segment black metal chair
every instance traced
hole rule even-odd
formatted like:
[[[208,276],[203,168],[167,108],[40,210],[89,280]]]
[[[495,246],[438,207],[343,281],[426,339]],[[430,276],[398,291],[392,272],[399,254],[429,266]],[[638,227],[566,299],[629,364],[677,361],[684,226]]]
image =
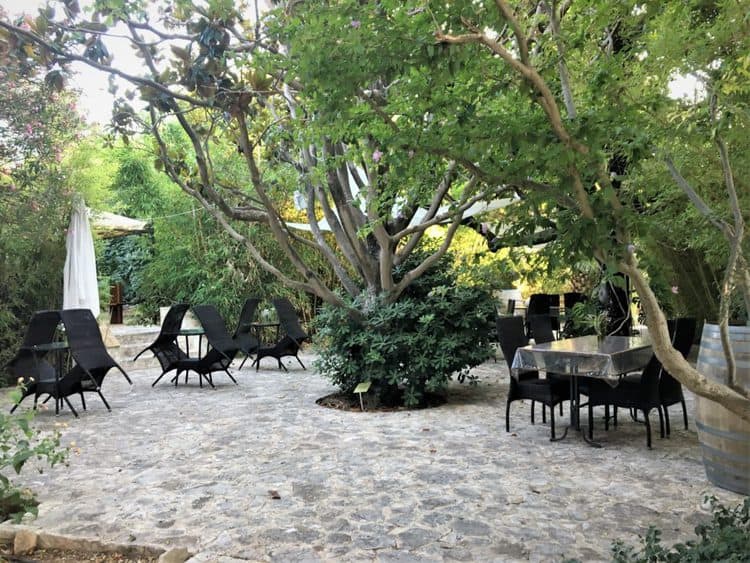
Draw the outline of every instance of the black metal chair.
[[[75,365],[57,384],[57,392],[64,397],[70,392],[80,394],[84,411],[86,407],[83,393],[90,392],[97,393],[108,410],[112,410],[101,392],[101,387],[106,374],[113,368],[118,369],[132,386],[132,381],[124,370],[109,354],[103,341],[99,327],[95,318],[89,309],[70,309],[60,311],[60,316],[65,330],[68,343]],[[44,392],[52,394],[55,388],[51,385],[45,385]]]
[[[298,355],[300,347],[304,342],[311,339],[302,327],[298,317],[290,301],[285,298],[277,298],[272,301],[277,313],[283,336],[273,345],[259,346],[254,364],[258,371],[260,360],[266,357],[272,357],[277,360],[279,368],[288,371],[281,360],[285,357],[295,357],[302,368],[306,369]]]
[[[46,358],[49,352],[43,351],[34,351],[32,347],[53,343],[60,320],[60,313],[56,310],[35,311],[30,320],[22,344],[14,357],[9,361],[8,366],[9,371],[16,380],[21,380],[23,384],[23,394],[20,400],[11,408],[10,413],[14,412],[18,406],[27,396],[34,395],[34,408],[36,408],[39,395],[38,382],[54,381],[57,376],[56,369]]]
[[[537,371],[528,371],[519,373],[517,378],[511,375],[505,415],[506,421],[506,432],[510,432],[509,417],[511,403],[518,400],[528,399],[532,401],[531,410],[531,422],[534,423],[534,413],[535,401],[543,404],[543,423],[545,419],[545,406],[550,408],[551,439],[555,439],[555,423],[554,406],[570,399],[570,388],[568,382],[552,379],[541,379]],[[524,319],[520,317],[498,317],[496,322],[499,342],[510,372],[514,356],[517,348],[529,344],[524,332]]]
[[[232,337],[239,350],[245,354],[245,357],[240,365],[241,370],[246,361],[251,355],[255,354],[260,346],[260,342],[255,334],[253,334],[253,329],[252,325],[257,307],[261,300],[258,298],[248,298],[244,304],[240,314],[237,327]]]
[[[159,334],[152,344],[142,350],[135,356],[133,361],[136,361],[144,352],[148,351],[152,352],[159,362],[162,369],[161,374],[153,381],[152,386],[155,386],[162,377],[167,373],[177,368],[177,362],[186,358],[186,353],[178,346],[177,339],[185,315],[189,308],[188,304],[182,303],[172,305],[166,314]]]
[[[684,426],[688,430],[688,420],[685,400],[681,383],[665,370],[662,370],[659,385],[660,402],[664,413],[664,417],[666,436],[670,435],[670,425],[668,407],[678,403],[682,405]],[[693,343],[697,326],[696,318],[678,318],[668,320],[669,331],[672,337],[672,345],[686,358],[689,353]]]
[[[201,388],[204,377],[213,388],[212,373],[219,371],[225,372],[236,385],[236,380],[228,370],[231,363],[239,350],[237,345],[229,334],[224,321],[213,305],[199,305],[192,308],[193,312],[204,329],[209,348],[205,355],[201,357],[185,357],[176,361],[175,366],[177,373],[172,380],[177,386],[179,375],[183,372],[193,371],[198,374]]]

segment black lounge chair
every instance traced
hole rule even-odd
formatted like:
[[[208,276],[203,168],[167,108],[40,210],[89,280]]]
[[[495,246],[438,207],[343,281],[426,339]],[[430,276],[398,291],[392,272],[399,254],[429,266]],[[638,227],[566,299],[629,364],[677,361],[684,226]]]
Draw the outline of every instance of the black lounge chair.
[[[246,361],[251,355],[255,354],[260,346],[260,342],[255,334],[253,334],[253,329],[252,325],[257,307],[261,300],[257,298],[248,298],[245,302],[241,311],[237,327],[232,337],[239,350],[245,354],[245,357],[240,365],[241,370]]]
[[[172,305],[165,316],[160,332],[154,342],[142,350],[134,357],[133,361],[136,361],[144,352],[148,351],[152,352],[159,362],[162,369],[161,373],[152,384],[153,387],[167,372],[176,369],[176,363],[181,360],[187,358],[186,353],[178,346],[177,339],[184,317],[190,305],[183,303]]]
[[[193,312],[203,327],[209,348],[205,355],[201,357],[185,357],[175,362],[177,373],[172,380],[177,386],[180,373],[185,371],[187,380],[187,372],[192,371],[199,375],[199,384],[202,388],[203,377],[213,388],[212,372],[224,371],[235,384],[238,383],[228,370],[229,366],[239,350],[237,345],[229,334],[224,321],[214,306],[210,305],[193,306]]]
[[[36,311],[31,318],[21,345],[15,356],[8,364],[9,370],[16,380],[20,379],[23,383],[23,397],[10,409],[12,414],[18,406],[27,396],[34,395],[34,407],[36,408],[39,395],[38,384],[42,382],[50,381],[54,382],[57,376],[56,367],[47,361],[48,351],[34,351],[33,347],[40,345],[50,344],[54,341],[57,328],[60,322],[60,313],[56,310]]]
[[[515,401],[526,399],[531,400],[531,422],[534,423],[534,408],[537,401],[543,404],[543,423],[546,419],[544,407],[550,407],[551,439],[555,440],[555,429],[554,406],[570,399],[570,387],[568,382],[551,378],[541,379],[537,371],[522,372],[516,377],[510,376],[510,384],[506,406],[506,432],[510,432],[509,423],[510,404]],[[502,351],[510,372],[515,354],[517,348],[529,344],[524,332],[524,319],[520,317],[498,317],[496,322],[498,336]]]
[[[303,342],[310,340],[309,336],[302,328],[297,315],[290,301],[285,298],[279,298],[272,301],[277,313],[280,325],[283,335],[279,341],[272,345],[260,346],[257,352],[257,356],[254,362],[257,371],[259,367],[260,360],[266,357],[272,357],[277,360],[279,368],[288,371],[281,360],[284,357],[295,357],[303,369],[306,369],[298,355],[300,347]]]
[[[120,365],[110,356],[103,342],[97,321],[89,309],[69,309],[60,311],[60,316],[65,329],[68,343],[75,365],[57,384],[56,391],[62,399],[73,393],[80,394],[84,411],[86,407],[83,393],[90,392],[97,393],[108,410],[112,410],[100,390],[105,376],[113,368],[117,368],[132,386],[132,381]],[[45,385],[43,392],[51,394],[55,393],[55,384]]]

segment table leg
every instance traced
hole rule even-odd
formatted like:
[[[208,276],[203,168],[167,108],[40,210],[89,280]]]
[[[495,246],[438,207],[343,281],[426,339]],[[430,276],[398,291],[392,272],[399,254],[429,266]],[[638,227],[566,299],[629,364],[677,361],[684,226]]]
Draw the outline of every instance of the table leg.
[[[550,440],[553,441],[560,441],[566,438],[569,429],[580,432],[585,442],[593,447],[599,448],[603,447],[600,443],[590,440],[585,430],[580,428],[580,392],[578,378],[576,375],[571,375],[570,380],[570,417],[569,424],[565,429],[563,433],[560,437]]]
[[[580,392],[578,384],[578,377],[574,375],[571,379],[575,380],[576,411],[576,428],[581,434],[585,442],[591,446],[596,448],[600,448],[603,446],[597,442],[590,439],[587,433],[586,429],[581,429],[580,424]]]

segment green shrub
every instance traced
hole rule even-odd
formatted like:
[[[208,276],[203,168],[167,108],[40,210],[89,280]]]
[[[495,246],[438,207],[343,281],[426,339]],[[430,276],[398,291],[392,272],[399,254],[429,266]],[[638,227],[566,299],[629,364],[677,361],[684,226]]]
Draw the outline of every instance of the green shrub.
[[[60,448],[60,433],[56,431],[50,435],[44,436],[31,425],[37,411],[28,410],[18,414],[10,414],[0,411],[0,522],[10,518],[18,523],[27,512],[37,516],[37,502],[32,491],[14,485],[6,474],[8,468],[12,468],[18,475],[29,460],[36,458],[52,466],[67,460],[68,448]],[[21,399],[21,390],[17,389],[12,392],[11,396],[16,403]]]
[[[675,563],[724,562],[750,562],[750,498],[745,498],[743,503],[733,508],[728,508],[719,503],[715,497],[707,497],[712,513],[712,519],[707,523],[696,526],[695,532],[699,539],[676,544],[669,549],[661,544],[661,532],[652,526],[641,540],[642,547],[637,549],[619,540],[612,544],[613,563]]]
[[[362,313],[362,318],[355,318],[346,309],[325,305],[315,318],[316,344],[319,354],[316,366],[319,371],[345,392],[351,392],[361,382],[371,382],[371,392],[384,403],[390,405],[402,403],[408,406],[425,404],[426,393],[440,392],[457,371],[462,381],[469,369],[491,357],[490,337],[495,311],[490,295],[480,287],[457,285],[455,273],[451,269],[452,257],[446,256],[439,264],[414,282],[396,303],[387,303],[381,296],[363,295],[351,302],[351,306]],[[402,267],[401,276],[409,265]]]

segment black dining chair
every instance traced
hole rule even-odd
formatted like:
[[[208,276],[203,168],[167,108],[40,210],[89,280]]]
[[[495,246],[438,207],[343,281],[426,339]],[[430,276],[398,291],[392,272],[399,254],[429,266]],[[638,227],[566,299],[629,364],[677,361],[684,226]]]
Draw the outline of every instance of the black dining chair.
[[[551,342],[556,340],[553,328],[553,318],[549,315],[543,315],[529,315],[528,322],[530,329],[534,336],[535,343],[544,343]],[[551,372],[547,372],[545,377],[569,385],[570,383],[570,376],[563,374],[559,374]],[[579,389],[585,393],[585,383],[579,383]],[[563,415],[563,404],[560,402],[560,414]]]
[[[552,379],[543,379],[539,377],[538,371],[521,371],[515,378],[511,372],[509,390],[506,405],[506,432],[510,432],[510,423],[509,416],[511,402],[524,399],[531,400],[531,422],[534,423],[534,409],[536,401],[542,403],[543,422],[546,422],[545,407],[549,407],[550,411],[551,439],[555,439],[555,423],[554,406],[570,399],[570,388],[568,382]],[[512,368],[512,363],[517,349],[529,343],[524,331],[524,320],[520,317],[498,317],[496,322],[498,337],[502,351],[510,372]]]
[[[639,376],[624,378],[614,387],[603,381],[597,379],[589,378],[586,393],[588,397],[588,425],[589,439],[593,439],[593,425],[594,421],[593,406],[604,406],[608,409],[611,405],[616,409],[620,407],[643,412],[647,435],[647,447],[651,449],[651,428],[649,418],[650,411],[655,409],[659,415],[660,427],[660,437],[665,438],[664,422],[659,393],[659,383],[661,374],[663,370],[661,363],[654,354],[647,365]],[[605,414],[605,429],[608,429],[608,410]]]
[[[668,407],[679,403],[682,407],[684,426],[688,430],[688,422],[687,411],[682,386],[670,373],[663,369],[659,383],[659,391],[660,401],[664,414],[666,436],[670,435],[670,424]],[[674,348],[686,359],[693,344],[697,327],[697,322],[695,318],[685,318],[668,319],[668,326]]]
[[[662,367],[659,379],[659,390],[660,402],[664,418],[664,427],[665,433],[668,437],[671,432],[668,407],[679,403],[682,407],[684,427],[688,430],[688,420],[686,406],[681,384]],[[667,320],[668,329],[673,347],[686,359],[692,346],[697,328],[697,322],[695,318],[684,317]],[[640,374],[626,376],[623,380],[633,385],[641,378]],[[638,421],[637,411],[631,410],[631,419]],[[614,422],[617,423],[617,408],[614,408]]]
[[[530,317],[536,315],[550,315],[551,308],[550,295],[541,293],[537,293],[530,296],[526,312],[526,333],[529,338],[534,338],[533,330],[530,324]]]
[[[528,320],[530,330],[536,343],[544,343],[556,340],[553,329],[553,321],[551,316],[547,314],[535,314],[533,315],[529,315]]]

